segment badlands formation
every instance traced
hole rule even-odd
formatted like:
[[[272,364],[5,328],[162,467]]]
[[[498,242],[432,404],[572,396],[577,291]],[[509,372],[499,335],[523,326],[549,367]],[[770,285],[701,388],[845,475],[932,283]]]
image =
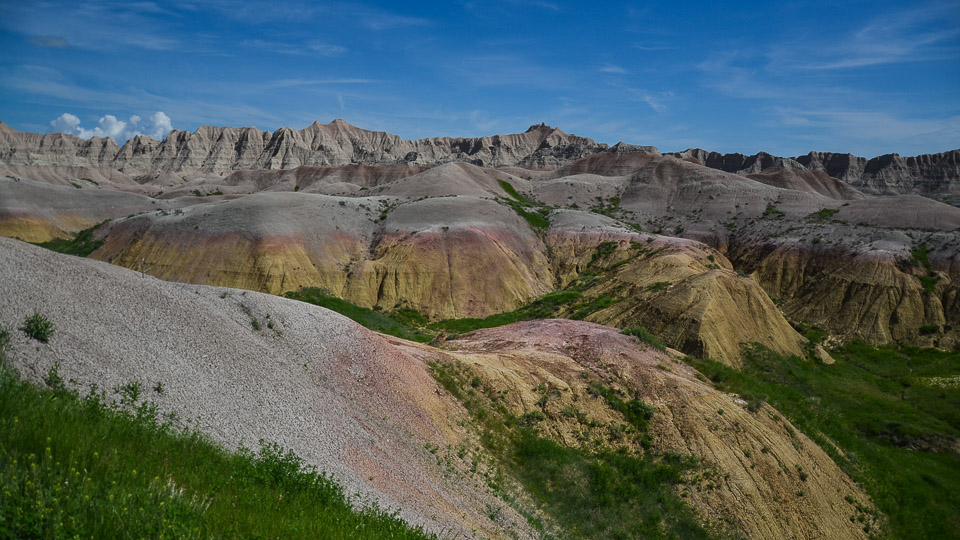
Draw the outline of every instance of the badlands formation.
[[[336,121],[299,130],[203,127],[194,132],[172,131],[163,142],[140,136],[119,147],[111,139],[20,133],[0,122],[0,237],[3,303],[0,323],[12,325],[23,310],[42,309],[54,315],[61,339],[38,350],[19,337],[11,361],[35,381],[58,359],[69,376],[85,384],[176,376],[160,406],[186,413],[217,440],[231,447],[260,438],[275,440],[332,473],[346,485],[432,530],[491,536],[535,537],[518,506],[504,506],[461,458],[444,471],[421,443],[447,448],[477,446],[462,404],[433,380],[430,365],[467,365],[486,386],[504,392],[506,408],[519,416],[530,411],[542,383],[558,389],[557,408],[578,404],[599,423],[614,421],[619,413],[587,391],[592,381],[619,385],[656,409],[650,428],[656,448],[695,456],[724,473],[723,490],[685,483],[686,500],[701,519],[749,537],[857,538],[867,534],[851,520],[851,500],[870,500],[823,451],[765,405],[761,415],[700,379],[678,356],[711,358],[738,369],[744,345],[758,343],[778,353],[831,361],[825,350],[802,335],[810,328],[822,328],[828,347],[856,341],[953,349],[960,344],[960,209],[947,203],[960,194],[960,151],[906,158],[894,155],[870,159],[816,152],[797,157],[722,155],[697,149],[667,155],[650,146],[600,144],[541,124],[513,136],[406,140]],[[416,311],[426,323],[492,315],[548,305],[550,318],[457,335],[438,335],[433,347],[375,334],[332,312],[276,296],[310,287],[385,314]],[[79,234],[90,250],[86,261],[23,244],[72,239]],[[576,446],[578,426],[555,413],[541,428],[552,440]],[[643,326],[670,348],[665,353],[643,345],[616,330]],[[808,472],[803,496],[776,468],[797,466]],[[249,321],[269,314],[278,331],[252,333]]]
[[[958,151],[906,159],[896,156],[862,160],[810,154],[807,159],[722,156],[695,150],[665,156],[652,147],[600,144],[540,124],[520,134],[471,139],[438,138],[407,141],[385,133],[365,131],[339,120],[294,131],[202,127],[193,133],[173,132],[162,142],[140,137],[119,148],[109,139],[82,140],[67,134],[28,134],[0,127],[0,234],[35,242],[67,237],[109,219],[93,235],[102,245],[89,256],[174,281],[242,288],[276,294],[317,286],[361,306],[387,311],[411,307],[432,320],[484,316],[514,310],[542,296],[574,286],[598,309],[581,314],[586,320],[623,327],[643,324],[680,351],[736,364],[742,342],[758,342],[784,354],[801,354],[804,341],[790,325],[823,326],[837,343],[861,338],[876,344],[901,343],[953,348],[960,340],[960,295],[957,291],[960,209],[936,200],[960,190]],[[603,274],[587,280],[584,271]]]

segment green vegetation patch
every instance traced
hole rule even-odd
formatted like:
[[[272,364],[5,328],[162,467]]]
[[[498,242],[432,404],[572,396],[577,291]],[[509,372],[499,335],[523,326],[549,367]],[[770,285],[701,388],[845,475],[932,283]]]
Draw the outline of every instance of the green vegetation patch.
[[[53,323],[43,315],[37,312],[35,312],[25,319],[21,328],[23,332],[33,339],[46,343],[55,331]]]
[[[428,342],[432,340],[435,334],[425,332],[410,325],[411,319],[410,310],[404,310],[396,317],[388,314],[380,313],[368,308],[360,307],[348,301],[334,296],[326,289],[312,287],[288,292],[283,296],[293,299],[317,305],[339,313],[372,330],[413,341]]]
[[[644,327],[640,326],[624,329],[621,333],[626,335],[633,336],[643,343],[647,344],[660,351],[666,351],[666,346]]]
[[[825,365],[794,357],[785,358],[757,345],[745,350],[741,372],[714,361],[687,359],[722,390],[737,393],[752,403],[765,399],[825,450],[838,465],[863,487],[887,518],[886,534],[893,538],[960,538],[960,456],[955,449],[960,435],[960,385],[937,385],[928,382],[960,379],[960,352],[946,352],[933,349],[875,347],[859,341],[834,351],[835,364]]]
[[[598,261],[610,257],[616,250],[619,244],[614,241],[605,241],[598,244],[593,255],[592,256],[590,261],[587,266],[589,267],[594,265]]]
[[[839,209],[824,208],[818,211],[812,213],[807,216],[807,219],[817,222],[823,223],[828,221],[835,215],[839,213]]]
[[[511,207],[515,212],[526,220],[530,226],[536,230],[542,230],[548,228],[550,223],[548,218],[551,208],[531,200],[518,193],[514,187],[508,182],[502,180],[498,180],[499,185],[512,199],[497,199]]]
[[[299,457],[272,444],[261,444],[259,451],[228,452],[199,433],[177,431],[159,419],[155,405],[145,402],[122,405],[107,401],[106,395],[92,390],[85,398],[63,388],[61,378],[51,378],[57,387],[43,390],[21,380],[4,362],[0,350],[0,537],[12,538],[428,538],[428,534],[373,506],[357,512],[339,484],[303,463]],[[8,333],[0,332],[0,344],[10,339]],[[132,398],[131,385],[126,385],[125,399]]]
[[[615,215],[620,209],[621,199],[618,195],[605,200],[599,196],[596,198],[597,204],[591,207],[589,211],[610,217],[615,217]]]
[[[491,315],[484,318],[471,318],[451,319],[440,321],[430,324],[427,328],[458,334],[484,328],[490,328],[522,321],[551,318],[564,307],[573,303],[581,297],[582,293],[577,290],[564,290],[548,294],[514,311]]]
[[[639,431],[646,431],[648,427],[648,423],[656,410],[652,407],[647,405],[641,400],[636,398],[626,399],[621,394],[610,387],[597,382],[592,382],[588,388],[588,392],[593,395],[604,398],[604,399],[610,407],[624,415],[625,419]]]
[[[911,262],[916,266],[922,266],[928,272],[932,270],[932,266],[929,260],[928,254],[929,252],[928,248],[923,244],[921,244],[911,251]]]
[[[764,217],[768,217],[774,219],[781,219],[786,216],[785,212],[781,211],[774,203],[768,203],[765,210],[762,215]]]
[[[95,239],[93,235],[96,230],[110,220],[106,220],[88,228],[76,233],[72,239],[62,239],[56,238],[47,242],[35,243],[35,245],[60,253],[79,256],[86,257],[102,246],[103,241]]]
[[[539,204],[520,194],[509,182],[502,180],[498,180],[498,183],[505,192],[518,203],[528,206],[538,206]]]

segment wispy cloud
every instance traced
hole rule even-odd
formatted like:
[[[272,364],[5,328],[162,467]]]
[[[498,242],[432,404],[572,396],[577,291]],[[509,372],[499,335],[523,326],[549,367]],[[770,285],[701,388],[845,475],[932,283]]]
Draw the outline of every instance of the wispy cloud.
[[[597,68],[597,71],[604,73],[615,74],[627,74],[627,70],[620,66],[612,64],[606,64]]]
[[[906,62],[926,62],[947,57],[960,57],[955,39],[960,35],[960,27],[945,28],[943,22],[952,16],[956,19],[957,11],[956,4],[948,5],[943,4],[909,9],[876,17],[852,33],[834,38],[806,39],[789,42],[774,46],[769,56],[772,64],[804,70],[837,70]]]
[[[563,67],[542,65],[518,54],[500,54],[460,58],[455,62],[448,63],[446,68],[460,80],[465,81],[475,86],[511,86],[532,89],[557,89],[569,86],[574,77],[574,72]]]
[[[252,48],[259,50],[286,55],[336,57],[346,53],[349,49],[339,45],[321,42],[289,42],[273,41],[257,39],[243,41],[241,45]]]
[[[960,142],[960,116],[945,118],[909,118],[883,111],[832,109],[834,110],[809,110],[787,107],[776,107],[775,111],[781,125],[785,127],[826,129],[841,137],[864,139],[865,138],[880,141],[919,139],[940,140],[941,144],[949,141]]]
[[[272,89],[311,86],[344,85],[367,84],[377,82],[373,79],[355,78],[323,79],[309,79],[296,78],[292,79],[279,79],[262,83],[254,86],[263,90]]]
[[[152,3],[128,3],[116,2],[88,3],[27,3],[10,3],[4,6],[4,17],[0,18],[0,27],[12,32],[35,36],[31,43],[41,46],[57,46],[61,43],[92,50],[109,50],[118,47],[133,47],[151,50],[175,50],[183,44],[173,35],[164,20],[155,16],[166,11]]]
[[[231,100],[205,99],[181,95],[170,97],[134,88],[111,90],[96,89],[74,82],[56,70],[40,66],[22,66],[16,69],[0,69],[0,88],[17,91],[29,96],[31,102],[46,104],[54,103],[96,110],[101,108],[105,102],[118,109],[141,110],[161,109],[169,115],[179,118],[189,118],[194,122],[205,122],[220,125],[242,119],[246,122],[261,121],[272,124],[280,123],[280,116],[256,107]]]
[[[39,47],[48,48],[65,48],[70,47],[68,43],[63,37],[48,35],[44,35],[42,36],[32,36],[28,38],[28,42]]]

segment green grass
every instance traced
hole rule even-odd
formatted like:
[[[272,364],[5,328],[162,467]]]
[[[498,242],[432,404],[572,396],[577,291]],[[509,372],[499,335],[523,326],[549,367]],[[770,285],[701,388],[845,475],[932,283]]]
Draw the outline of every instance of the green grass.
[[[295,454],[268,443],[256,451],[227,452],[198,433],[178,432],[160,421],[153,406],[142,402],[134,407],[109,404],[103,394],[93,393],[84,398],[64,389],[57,378],[56,388],[42,389],[20,380],[0,355],[0,537],[5,538],[365,538],[426,538],[425,533],[374,507],[355,511],[340,485],[305,465]],[[9,334],[0,334],[0,342],[9,338]]]
[[[639,431],[645,431],[648,426],[648,422],[653,416],[655,409],[645,404],[642,400],[634,398],[624,400],[622,395],[618,393],[613,389],[605,385],[595,382],[588,387],[588,392],[604,399],[611,408],[623,414],[624,418]]]
[[[960,434],[960,353],[914,348],[879,348],[856,342],[835,352],[836,364],[826,365],[794,357],[786,359],[758,346],[746,350],[740,372],[714,361],[689,359],[692,364],[724,391],[738,393],[752,404],[765,399],[818,444],[864,488],[888,519],[887,532],[892,538],[960,538],[960,459],[955,446]]]
[[[55,330],[52,322],[44,316],[37,312],[35,312],[26,318],[21,329],[25,334],[34,339],[46,343],[53,334]]]
[[[937,280],[937,276],[927,276],[918,276],[918,280],[919,279],[923,288],[927,292],[935,292]]]
[[[928,249],[923,243],[911,250],[911,263],[917,266],[921,266],[929,272],[932,268],[928,255]]]
[[[768,203],[766,208],[762,215],[764,217],[770,217],[773,219],[780,219],[786,216],[785,212],[781,211],[777,207],[774,203]]]
[[[607,259],[617,248],[619,244],[614,241],[605,241],[598,244],[587,266],[590,267],[594,265],[598,260]]]
[[[640,326],[641,327],[633,327],[625,329],[620,333],[635,337],[643,343],[647,344],[660,351],[665,351],[666,349],[663,343],[658,340],[655,336],[644,327]]]
[[[503,190],[513,199],[521,204],[528,206],[538,206],[539,204],[520,194],[508,181],[498,180],[498,183]]]
[[[519,215],[526,220],[531,227],[537,231],[545,229],[550,225],[548,218],[550,208],[529,199],[518,193],[514,187],[508,182],[502,180],[498,180],[499,185],[512,199],[497,199],[509,206]],[[531,212],[530,208],[536,208]]]
[[[411,325],[410,310],[401,310],[398,316],[393,316],[377,312],[371,309],[360,307],[350,302],[331,295],[327,290],[319,288],[304,288],[297,291],[286,292],[285,297],[317,305],[337,312],[372,330],[413,341],[430,342],[436,334],[425,332]]]
[[[47,242],[35,243],[35,245],[60,253],[84,257],[88,256],[102,245],[104,241],[94,239],[93,234],[100,227],[110,220],[106,220],[89,228],[76,233],[74,237],[70,239],[62,239],[56,238]]]
[[[563,290],[548,294],[514,311],[492,315],[484,318],[471,318],[451,319],[440,321],[430,324],[428,328],[454,334],[458,334],[484,328],[490,328],[510,324],[515,322],[549,318],[554,317],[561,308],[571,304],[581,297],[582,293],[577,290]]]
[[[812,213],[807,216],[807,219],[817,222],[823,223],[831,219],[835,215],[839,213],[839,209],[824,208],[818,211]]]
[[[512,496],[504,490],[503,472],[519,483],[548,518],[548,525],[528,514],[527,519],[547,538],[552,538],[551,531],[557,529],[563,538],[711,538],[711,534],[698,523],[694,514],[676,493],[685,472],[698,467],[696,459],[672,453],[613,451],[606,449],[591,450],[562,445],[539,434],[535,426],[547,418],[539,409],[517,418],[503,403],[500,395],[487,385],[467,366],[454,362],[432,363],[433,374],[440,384],[463,403],[480,429],[483,445],[503,467],[503,471],[488,481],[494,492],[509,500]],[[642,432],[654,411],[638,400],[624,400],[612,390],[597,383],[598,392],[624,414],[626,420]]]
[[[604,202],[603,198],[598,196],[596,199],[597,200],[597,204],[591,207],[589,211],[610,217],[616,217],[615,214],[620,210],[621,198],[617,196],[612,197],[605,202]]]

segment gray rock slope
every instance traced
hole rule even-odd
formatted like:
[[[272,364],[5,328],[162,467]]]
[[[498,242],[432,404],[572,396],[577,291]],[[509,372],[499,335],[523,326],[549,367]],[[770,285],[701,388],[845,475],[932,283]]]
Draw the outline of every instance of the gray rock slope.
[[[41,134],[19,132],[0,122],[0,164],[13,167],[38,166],[109,168],[132,174],[162,171],[262,169],[287,169],[303,166],[378,165],[432,165],[456,161],[466,161],[479,165],[518,165],[530,167],[556,167],[597,152],[608,150],[609,146],[544,125],[532,126],[524,133],[477,138],[452,138],[448,137],[406,140],[394,135],[360,129],[339,119],[325,125],[317,122],[300,131],[285,127],[272,132],[250,127],[239,128],[203,126],[192,132],[173,130],[162,142],[147,136],[134,137],[119,148],[112,139],[95,137],[85,141],[67,133]],[[611,150],[624,152],[624,145]]]
[[[689,149],[682,152],[670,154],[682,158],[692,158],[704,165],[716,169],[738,174],[755,174],[768,169],[805,169],[825,173],[831,177],[839,179],[866,193],[875,194],[898,194],[914,192],[926,195],[937,194],[960,194],[960,149],[940,153],[906,157],[895,154],[887,154],[869,159],[848,154],[821,152],[811,152],[805,155],[791,158],[778,157],[763,152],[750,156],[737,153],[725,154],[698,149]]]

